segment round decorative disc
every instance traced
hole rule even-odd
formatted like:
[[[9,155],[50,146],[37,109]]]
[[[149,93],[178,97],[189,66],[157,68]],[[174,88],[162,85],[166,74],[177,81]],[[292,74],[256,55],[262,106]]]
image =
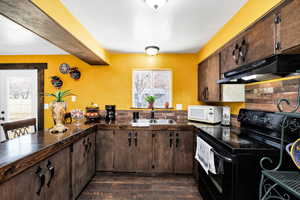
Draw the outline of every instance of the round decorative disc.
[[[68,74],[70,70],[70,66],[68,64],[64,63],[60,65],[59,68],[60,72],[63,74]]]

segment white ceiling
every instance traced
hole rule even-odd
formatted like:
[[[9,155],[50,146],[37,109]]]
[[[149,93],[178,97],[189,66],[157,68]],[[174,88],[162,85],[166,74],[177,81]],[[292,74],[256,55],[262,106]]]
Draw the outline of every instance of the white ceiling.
[[[144,48],[149,45],[156,45],[160,47],[161,52],[176,53],[195,53],[244,5],[248,0],[168,0],[168,3],[158,11],[154,11],[144,3],[144,0],[90,0],[86,1],[78,0],[61,0],[70,11],[88,30],[99,42],[106,49],[110,51],[121,52],[144,52]]]
[[[0,55],[38,55],[61,54],[69,54],[47,41],[28,30],[6,18],[0,14],[0,51]]]

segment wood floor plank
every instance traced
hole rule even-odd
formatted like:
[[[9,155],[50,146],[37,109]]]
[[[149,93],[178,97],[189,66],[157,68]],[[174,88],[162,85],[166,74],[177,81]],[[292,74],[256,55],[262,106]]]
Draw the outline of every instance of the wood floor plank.
[[[197,185],[193,177],[189,176],[172,176],[158,177],[144,176],[112,174],[113,175],[108,175],[97,173],[96,175],[79,197],[78,200],[203,200],[201,196],[198,191]]]

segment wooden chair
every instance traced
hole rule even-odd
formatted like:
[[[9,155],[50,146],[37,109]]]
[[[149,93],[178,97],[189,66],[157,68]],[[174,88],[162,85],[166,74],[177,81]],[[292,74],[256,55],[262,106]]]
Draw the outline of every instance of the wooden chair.
[[[30,131],[30,127],[34,127],[34,131],[32,132],[36,132],[37,128],[36,127],[36,119],[34,118],[31,119],[28,119],[16,121],[3,123],[1,125],[3,128],[6,139],[7,140],[9,140],[26,134],[33,133],[31,132]]]

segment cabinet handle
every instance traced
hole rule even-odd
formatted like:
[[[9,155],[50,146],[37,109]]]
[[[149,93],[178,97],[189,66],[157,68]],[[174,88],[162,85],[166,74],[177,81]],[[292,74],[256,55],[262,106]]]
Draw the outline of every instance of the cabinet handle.
[[[176,133],[176,148],[178,148],[179,144],[179,135],[180,134]]]
[[[135,146],[137,146],[137,141],[138,143],[137,138],[137,133],[136,131],[134,139],[135,141]]]
[[[45,183],[45,176],[42,172],[42,168],[40,167],[39,166],[36,172],[36,174],[39,180],[39,185],[38,189],[36,193],[39,197],[40,195],[40,194]]]
[[[209,98],[209,91],[207,86],[206,88],[206,100],[210,99]]]
[[[170,148],[172,148],[173,144],[173,134],[171,133],[169,134],[170,140],[169,139],[170,144]]]
[[[131,140],[132,140],[131,136],[131,132],[129,132],[128,135],[128,144],[130,148],[131,146]]]
[[[49,173],[49,177],[50,175],[48,182],[47,181],[47,186],[50,187],[51,182],[54,176],[55,170],[55,169],[52,165],[51,161],[48,161],[47,166],[48,171]]]

